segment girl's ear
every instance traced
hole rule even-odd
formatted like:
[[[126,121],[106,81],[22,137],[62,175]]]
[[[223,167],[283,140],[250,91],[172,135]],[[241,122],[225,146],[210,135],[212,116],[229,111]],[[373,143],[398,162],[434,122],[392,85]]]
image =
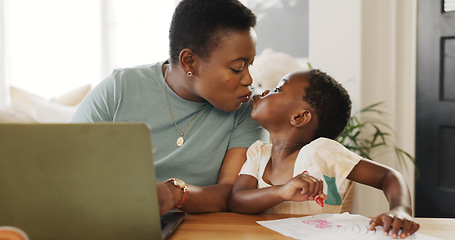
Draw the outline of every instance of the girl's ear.
[[[194,73],[195,56],[196,56],[192,50],[187,48],[186,48],[182,50],[179,55],[179,62],[182,69],[187,73],[189,72]]]
[[[313,116],[312,112],[308,110],[302,110],[293,115],[290,121],[291,125],[295,127],[301,127],[307,124],[312,120]]]

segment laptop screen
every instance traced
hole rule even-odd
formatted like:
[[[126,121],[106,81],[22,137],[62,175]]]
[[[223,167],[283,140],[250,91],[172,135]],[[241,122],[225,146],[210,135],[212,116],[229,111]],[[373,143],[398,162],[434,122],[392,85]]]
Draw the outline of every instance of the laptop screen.
[[[47,239],[161,239],[160,220],[156,190],[150,129],[144,124],[134,123],[97,123],[95,124],[0,124],[0,226],[13,226],[23,230],[32,240]]]

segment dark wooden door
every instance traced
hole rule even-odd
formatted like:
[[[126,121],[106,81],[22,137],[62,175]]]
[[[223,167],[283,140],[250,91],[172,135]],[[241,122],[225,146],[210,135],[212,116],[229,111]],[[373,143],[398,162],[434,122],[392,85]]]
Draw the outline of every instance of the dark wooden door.
[[[418,0],[417,41],[417,88],[416,131],[416,162],[421,174],[416,177],[415,215],[419,217],[455,217],[455,11],[445,12],[444,7],[444,0]]]

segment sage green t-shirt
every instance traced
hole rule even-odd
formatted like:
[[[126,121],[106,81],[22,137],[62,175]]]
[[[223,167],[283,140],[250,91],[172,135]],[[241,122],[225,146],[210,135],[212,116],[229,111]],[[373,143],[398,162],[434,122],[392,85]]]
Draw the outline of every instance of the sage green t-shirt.
[[[251,107],[248,103],[243,104],[238,110],[228,113],[217,109],[209,103],[184,131],[191,119],[207,104],[187,101],[178,96],[165,84],[161,69],[163,61],[155,64],[114,70],[112,74],[93,89],[82,102],[72,119],[73,123],[94,122],[142,122],[147,124],[151,129],[154,156],[157,181],[163,181],[171,177],[179,178],[190,184],[202,186],[215,184],[226,150],[234,148],[247,148],[258,139],[266,141],[268,137],[267,132],[250,117]],[[171,108],[180,131],[184,132],[185,143],[180,147],[175,144],[180,135],[176,129],[168,108],[165,92],[166,86]]]

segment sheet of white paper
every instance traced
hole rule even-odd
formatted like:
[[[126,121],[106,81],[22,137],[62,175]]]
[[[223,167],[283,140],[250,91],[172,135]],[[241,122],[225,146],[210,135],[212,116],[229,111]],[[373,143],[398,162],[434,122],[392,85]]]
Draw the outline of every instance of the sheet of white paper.
[[[257,221],[258,224],[278,232],[283,235],[297,239],[322,240],[331,240],[335,239],[339,240],[350,239],[375,239],[379,240],[384,239],[391,239],[391,236],[384,236],[382,227],[377,227],[376,230],[369,231],[369,223],[371,219],[360,215],[345,213],[342,214],[323,214],[297,218],[289,218],[277,220],[261,221]],[[439,240],[441,239],[425,235],[416,233],[405,239],[412,239]]]

